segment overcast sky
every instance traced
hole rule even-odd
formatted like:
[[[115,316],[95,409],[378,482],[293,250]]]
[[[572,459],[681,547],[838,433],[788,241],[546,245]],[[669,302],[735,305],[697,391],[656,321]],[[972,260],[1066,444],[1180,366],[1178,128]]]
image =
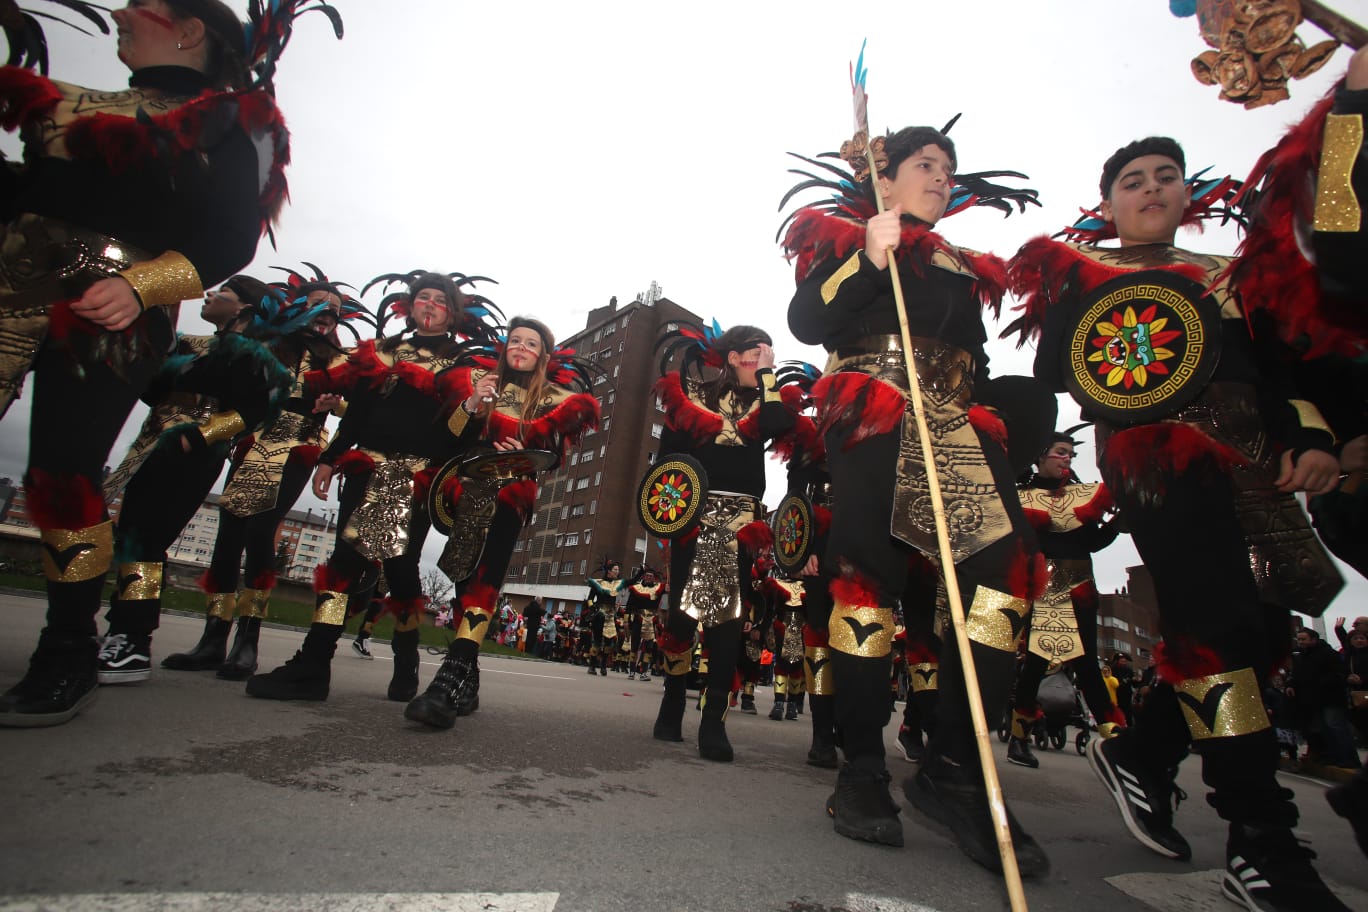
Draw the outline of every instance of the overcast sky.
[[[421,267],[489,275],[501,283],[486,293],[509,314],[536,314],[563,337],[583,328],[586,312],[616,296],[626,304],[656,280],[673,301],[726,325],[743,319],[771,330],[779,357],[823,362],[822,352],[793,341],[784,318],[794,279],[774,240],[780,196],[797,181],[786,153],[834,151],[853,131],[847,68],[866,37],[870,122],[875,130],[963,117],[952,131],[962,171],[1009,167],[1028,173],[1045,206],[1005,220],[994,210],[969,211],[942,222],[940,232],[958,244],[1008,255],[1030,236],[1053,232],[1098,201],[1097,176],[1107,155],[1134,138],[1158,133],[1180,139],[1192,171],[1206,166],[1237,177],[1343,73],[1349,54],[1341,48],[1321,72],[1291,85],[1291,101],[1246,112],[1191,77],[1188,61],[1205,49],[1194,19],[1175,19],[1166,0],[1055,0],[1046,4],[985,0],[864,6],[825,2],[501,4],[445,0],[333,0],[346,21],[346,39],[336,43],[322,15],[304,15],[278,72],[278,99],[293,133],[292,200],[277,229],[278,250],[263,240],[250,273],[275,279],[269,267],[311,261],[358,288],[375,275]],[[110,38],[88,38],[55,25],[49,30],[54,78],[103,89],[121,87],[127,79]],[[0,474],[21,474],[27,426],[26,402],[19,402],[0,427]],[[1101,590],[1117,589],[1136,558],[1125,537],[1096,560]],[[994,373],[1029,373],[1031,353],[995,341],[989,348]],[[1327,614],[1368,614],[1368,585],[1346,568],[1350,585]],[[1178,239],[1194,249],[1229,254],[1235,234],[1214,229]],[[1331,0],[1330,5],[1359,22],[1368,21],[1368,0]],[[1095,480],[1091,441],[1081,449],[1078,472]],[[1305,23],[1299,31],[1308,45],[1323,40],[1318,28]],[[180,329],[207,331],[191,307]],[[1070,423],[1077,410],[1064,398],[1060,421]],[[774,473],[769,500],[783,484]]]

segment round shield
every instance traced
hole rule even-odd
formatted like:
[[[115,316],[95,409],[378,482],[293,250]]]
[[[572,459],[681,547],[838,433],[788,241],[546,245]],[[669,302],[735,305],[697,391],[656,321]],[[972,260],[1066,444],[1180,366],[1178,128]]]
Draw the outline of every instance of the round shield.
[[[772,518],[775,563],[784,574],[790,577],[797,577],[813,552],[815,541],[814,509],[811,501],[802,492],[792,492],[781,501]]]
[[[454,513],[454,505],[442,491],[449,481],[460,474],[461,464],[465,457],[457,457],[444,464],[435,475],[429,488],[427,501],[428,513],[432,529],[443,536],[449,536],[452,528]]]
[[[707,476],[702,464],[692,456],[677,453],[667,455],[647,470],[638,488],[638,514],[643,526],[654,536],[664,539],[673,539],[681,537],[692,531],[700,519],[707,494]]]
[[[533,475],[548,468],[556,462],[556,455],[551,451],[536,449],[525,449],[509,451],[497,451],[467,458],[462,461],[459,473],[467,477],[506,481]]]
[[[454,519],[455,505],[444,491],[451,479],[458,476],[497,482],[511,481],[524,476],[533,475],[553,465],[556,459],[555,454],[545,450],[518,450],[514,451],[488,453],[473,457],[461,456],[450,460],[442,466],[433,479],[428,493],[427,506],[432,529],[442,535],[450,536]]]
[[[1220,353],[1219,312],[1199,283],[1167,270],[1145,270],[1125,275],[1099,286],[1085,297],[1078,319],[1066,337],[1062,355],[1065,384],[1086,415],[1126,426],[1169,416],[1193,399],[1203,388],[1215,369]]]

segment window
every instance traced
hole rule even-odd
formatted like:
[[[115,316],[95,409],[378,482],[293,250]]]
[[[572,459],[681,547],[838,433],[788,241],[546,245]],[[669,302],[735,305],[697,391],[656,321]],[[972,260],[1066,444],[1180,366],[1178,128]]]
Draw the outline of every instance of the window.
[[[574,483],[574,478],[567,478],[565,492],[567,495],[571,493],[573,489]]]
[[[586,512],[586,507],[583,503],[572,507],[570,515],[572,518],[576,518],[584,516]]]
[[[507,571],[506,578],[513,579],[519,577],[519,571],[517,567],[510,566]]]
[[[574,561],[565,561],[561,566],[561,575],[570,575],[574,573]],[[582,566],[580,572],[582,575],[585,571],[583,566],[584,562],[582,561]]]
[[[602,333],[604,337],[610,336],[616,332],[616,323],[609,323],[603,328]]]
[[[570,533],[565,536],[564,544],[567,548],[579,545],[579,533]]]
[[[576,452],[572,454],[571,461],[571,466],[577,465],[580,457],[580,453]]]
[[[550,574],[553,578],[558,575],[558,565],[553,562],[550,567]]]
[[[520,539],[515,543],[515,547],[514,549],[515,553],[524,551],[524,541]]]
[[[619,343],[618,353],[619,352],[620,353],[624,350],[625,344],[625,340]]]
[[[631,312],[629,312],[623,316],[621,324],[624,329],[628,326],[631,316]]]
[[[650,451],[652,452],[648,452],[648,465],[654,465],[657,455],[654,451]]]
[[[562,547],[563,543],[565,537],[564,534],[557,534],[555,537],[555,547],[558,548]]]
[[[596,515],[596,506],[597,502],[595,498],[591,502],[589,511],[590,515]]]
[[[651,436],[654,438],[659,439],[662,435],[664,427],[662,423],[652,423]]]
[[[610,391],[608,399],[608,404],[611,405],[615,403],[616,394],[615,391]]]
[[[596,472],[594,478],[594,485],[597,486],[601,483],[601,472]]]
[[[655,397],[655,409],[658,411],[664,411],[663,403],[660,397]]]
[[[599,385],[605,382],[607,378],[606,375],[600,374],[594,378],[594,385]],[[610,393],[610,402],[612,401],[612,397]]]
[[[583,463],[587,463],[593,460],[594,456],[594,452],[591,450],[587,450],[583,452],[580,461]]]
[[[564,520],[568,517],[568,506],[563,506],[561,510],[561,519]]]
[[[592,530],[587,528],[584,532],[584,541],[586,545],[591,543],[592,537]]]
[[[576,485],[576,490],[582,490],[586,489],[589,485],[589,479],[587,476],[579,479]]]
[[[600,360],[606,360],[610,358],[613,354],[613,350],[610,348],[608,348],[599,353]]]
[[[614,378],[618,377],[620,369],[620,365],[614,365],[613,376]]]
[[[599,342],[602,337],[603,333],[602,329],[594,334],[593,339],[594,342]]]
[[[600,447],[599,456],[600,458],[604,458],[606,453],[606,444]]]
[[[639,537],[635,540],[634,549],[635,552],[644,553],[647,547],[647,539],[644,537]]]
[[[605,433],[610,429],[611,423],[611,416],[605,417],[602,422],[602,429]]]
[[[579,571],[581,575],[585,574],[587,570],[587,560],[581,560],[580,565],[580,569]]]

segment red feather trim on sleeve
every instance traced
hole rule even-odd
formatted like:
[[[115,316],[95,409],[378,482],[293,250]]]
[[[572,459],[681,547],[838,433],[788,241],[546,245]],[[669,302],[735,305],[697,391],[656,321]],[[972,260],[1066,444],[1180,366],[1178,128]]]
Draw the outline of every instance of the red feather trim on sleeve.
[[[814,421],[807,416],[798,415],[792,429],[776,438],[773,449],[776,458],[785,462],[797,460],[805,464],[812,463],[819,463],[825,459],[825,453]]]
[[[48,78],[24,68],[13,66],[0,67],[0,120],[0,127],[7,131],[14,131],[49,113],[63,97],[61,90]]]
[[[427,596],[423,595],[411,598],[401,598],[387,595],[382,601],[381,615],[391,615],[399,619],[406,615],[421,614],[427,607],[429,600]]]
[[[968,264],[976,277],[975,292],[981,307],[992,311],[995,319],[1000,318],[1002,300],[1007,290],[1008,278],[1008,264],[1000,257],[994,254],[976,252],[960,249],[959,253]]]
[[[738,544],[745,548],[752,555],[756,555],[773,546],[774,542],[773,532],[769,525],[762,520],[755,520],[738,529],[736,536]]]
[[[1046,310],[1059,301],[1072,269],[1077,269],[1077,281],[1081,290],[1086,291],[1134,270],[1106,265],[1087,256],[1072,245],[1041,236],[1027,242],[1012,259],[1008,269],[1008,288],[1020,302],[1013,310],[1020,313],[1020,344],[1038,337],[1044,325]],[[1194,264],[1176,264],[1171,266],[1159,267],[1185,276],[1206,285],[1207,277],[1205,270]]]
[[[1043,594],[1048,583],[1049,576],[1044,555],[1038,552],[1028,554],[1019,542],[1017,551],[1010,563],[1007,576],[1008,594],[1020,598],[1024,598],[1032,602]]]
[[[1090,525],[1102,522],[1106,512],[1115,505],[1109,489],[1103,484],[1098,484],[1092,498],[1086,503],[1074,508],[1075,515],[1082,523]]]
[[[655,384],[655,391],[661,398],[667,422],[672,429],[684,432],[697,443],[711,441],[721,432],[723,425],[722,417],[692,400],[685,392],[677,372],[672,372],[661,377]]]
[[[437,386],[441,395],[446,402],[461,402],[469,399],[474,394],[474,385],[472,379],[472,369],[468,367],[461,367],[448,370],[437,377]]]
[[[1005,452],[1007,448],[1007,429],[1004,423],[993,410],[981,405],[974,405],[969,409],[967,417],[970,423],[978,432],[987,436],[997,443]]]
[[[1315,176],[1318,172],[1326,120],[1333,106],[1333,90],[1256,163],[1244,185],[1247,189],[1258,187],[1257,211],[1230,271],[1231,285],[1248,311],[1264,310],[1273,315],[1282,339],[1302,349],[1305,339],[1311,342],[1306,357],[1334,354],[1356,357],[1362,355],[1368,342],[1368,312],[1361,301],[1338,301],[1322,293],[1316,266],[1306,258],[1298,238],[1299,229],[1309,232],[1314,208]]]
[[[657,631],[657,642],[664,653],[676,655],[692,651],[694,643],[692,638],[687,639],[676,637],[667,630]]]
[[[895,387],[866,374],[855,372],[843,372],[824,376],[815,383],[812,390],[812,396],[817,405],[817,433],[823,438],[831,429],[852,424],[858,425],[843,446],[848,449],[869,437],[890,432],[900,425],[906,401],[902,393]]]
[[[550,411],[531,422],[521,422],[500,412],[493,412],[489,417],[486,430],[487,439],[498,440],[510,437],[520,439],[525,447],[551,450],[562,455],[571,447],[579,443],[585,430],[599,427],[600,408],[597,398],[587,393],[576,393],[564,399]]]
[[[358,473],[373,472],[376,467],[375,460],[363,451],[353,449],[348,451],[335,461],[333,468],[335,472],[349,475]]]

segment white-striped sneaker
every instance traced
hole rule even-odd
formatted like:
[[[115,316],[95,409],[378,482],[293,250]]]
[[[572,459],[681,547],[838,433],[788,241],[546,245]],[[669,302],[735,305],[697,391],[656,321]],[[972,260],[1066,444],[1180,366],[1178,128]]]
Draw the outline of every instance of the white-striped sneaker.
[[[1165,857],[1183,860],[1191,859],[1191,848],[1187,841],[1173,826],[1173,809],[1171,802],[1182,793],[1172,781],[1172,777],[1155,775],[1133,759],[1129,750],[1130,734],[1124,731],[1111,739],[1094,738],[1087,743],[1087,754],[1091,768],[1111,794],[1129,831],[1142,844]]]
[[[150,636],[139,634],[110,634],[103,639],[98,656],[98,683],[105,685],[131,683],[147,680],[151,674]]]
[[[1349,912],[1349,908],[1331,893],[1311,863],[1316,854],[1297,839],[1290,829],[1285,827],[1259,828],[1232,823],[1227,848],[1227,865],[1222,881],[1222,895],[1252,912],[1303,912],[1310,909],[1319,912]]]

